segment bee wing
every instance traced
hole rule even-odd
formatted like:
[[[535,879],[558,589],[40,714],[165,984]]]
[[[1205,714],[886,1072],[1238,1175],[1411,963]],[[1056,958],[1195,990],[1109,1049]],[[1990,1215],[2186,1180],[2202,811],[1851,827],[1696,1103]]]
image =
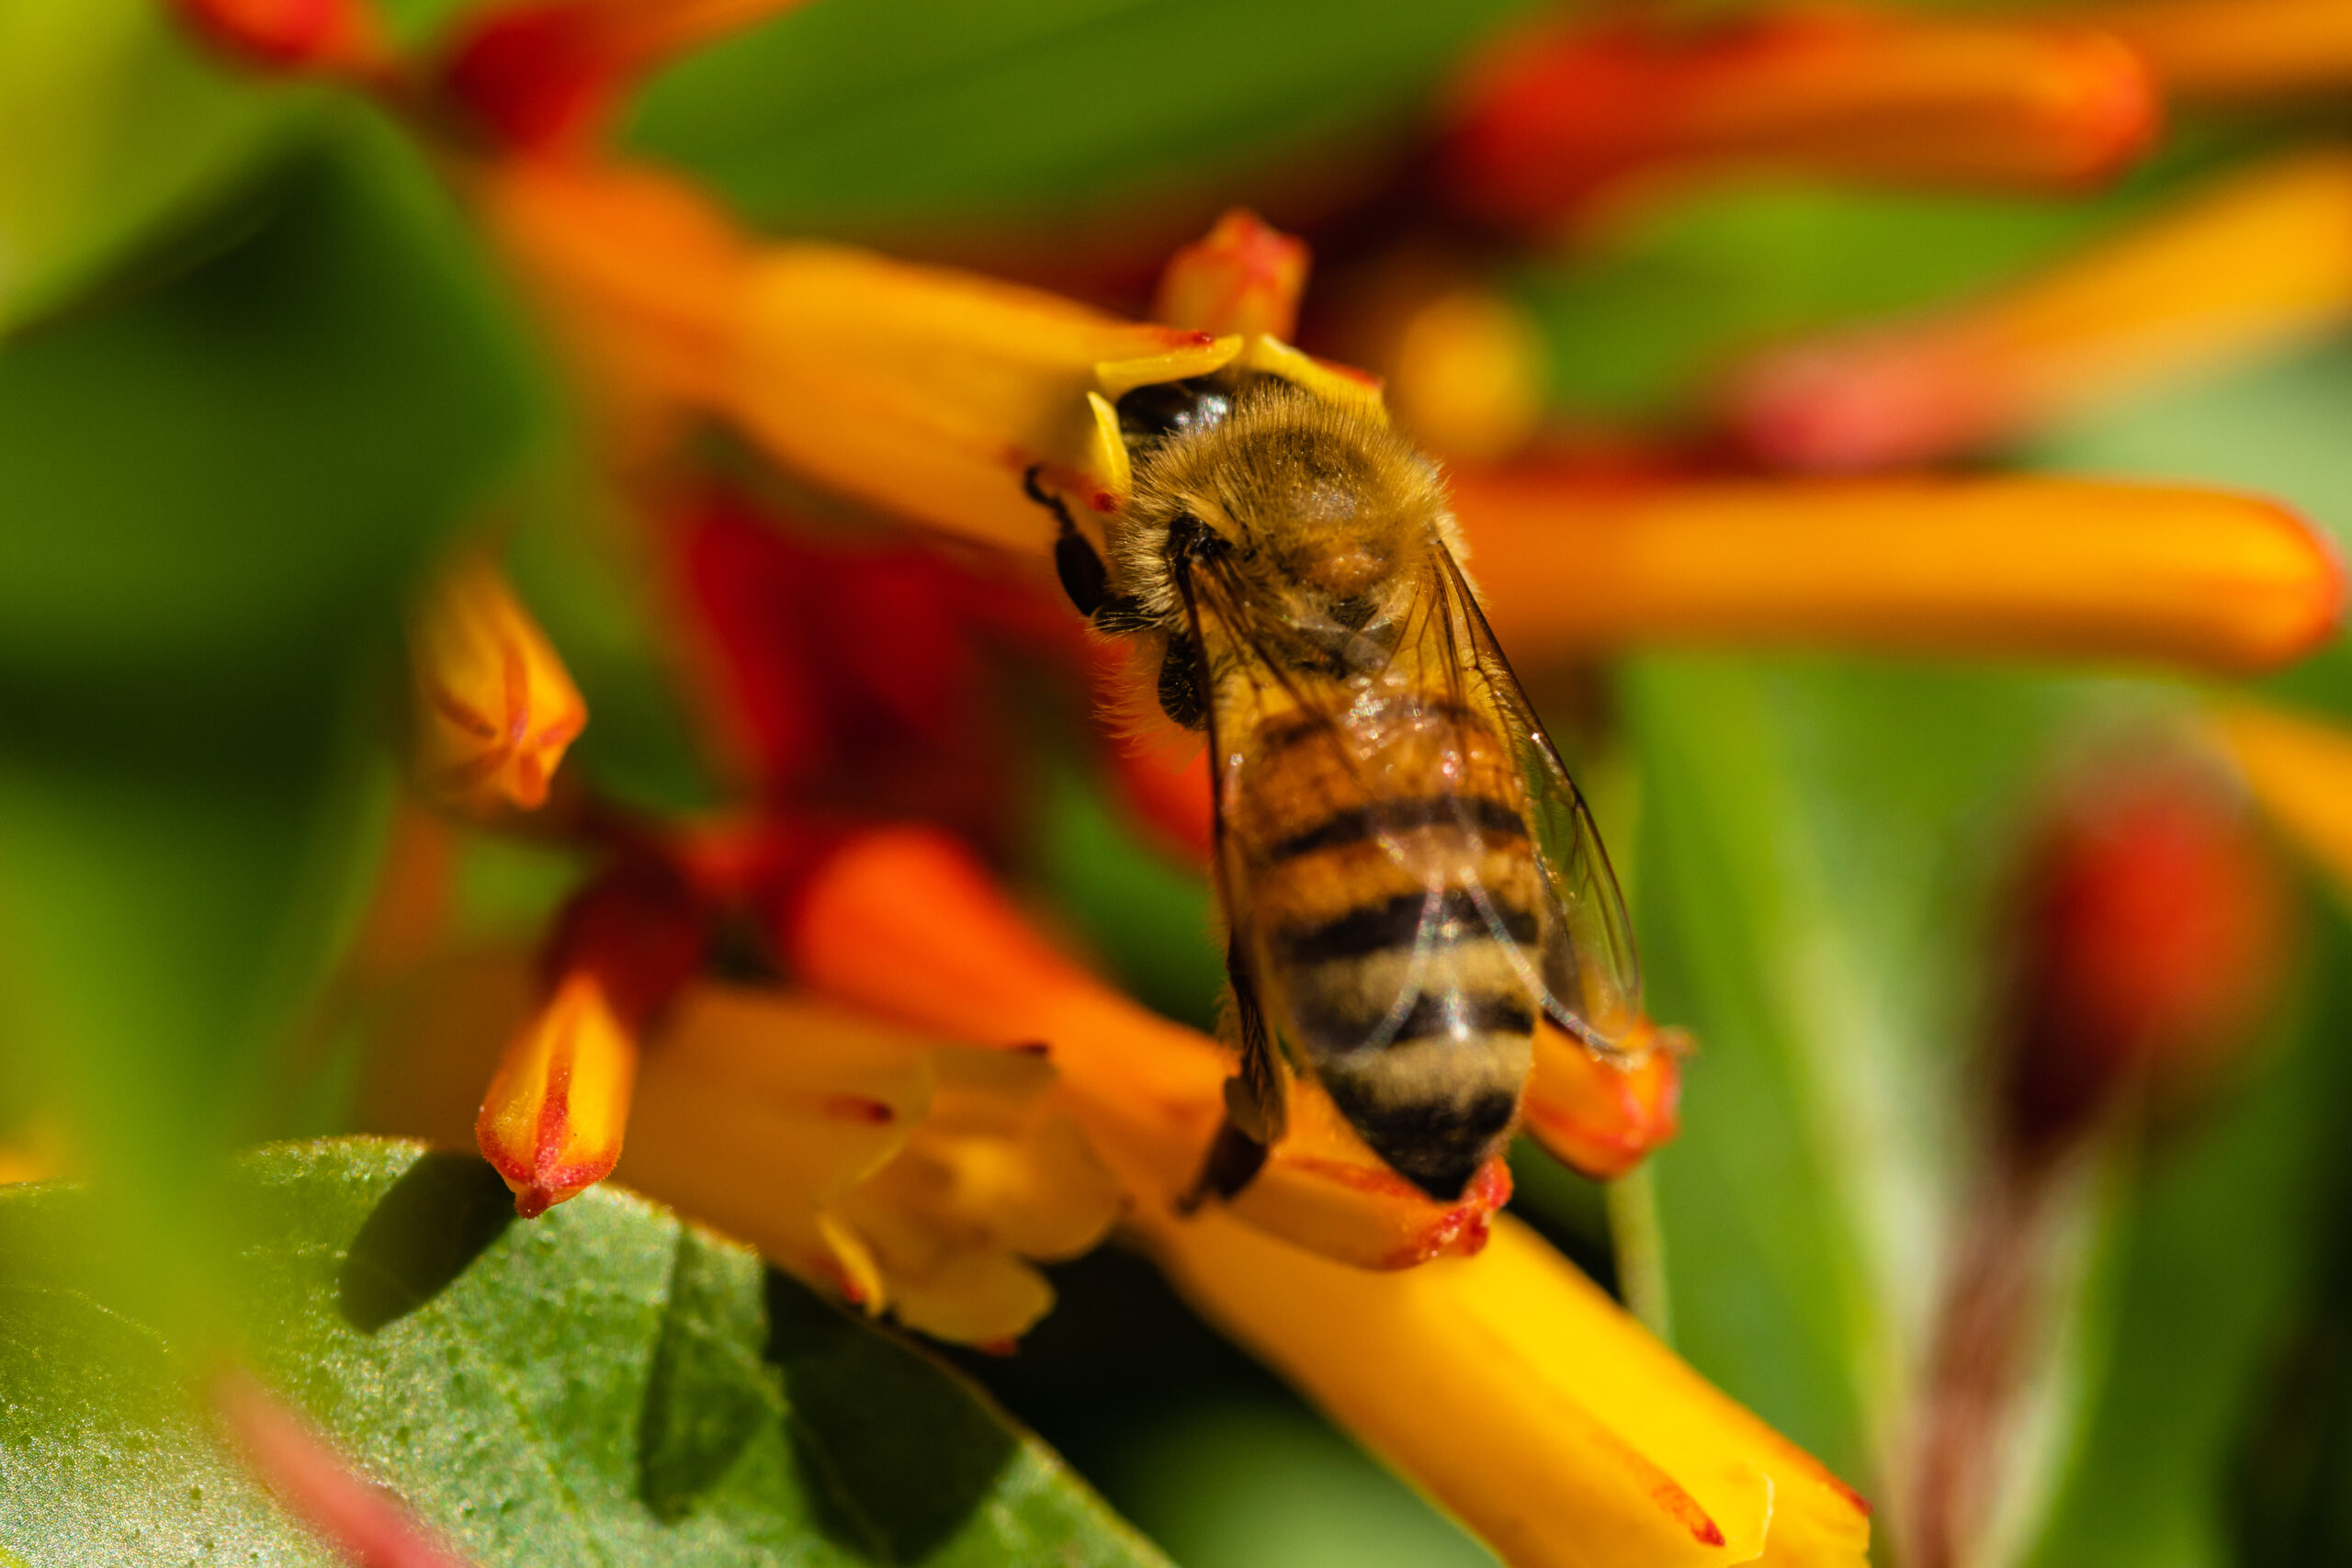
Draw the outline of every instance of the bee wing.
[[[1505,657],[1459,565],[1441,545],[1437,572],[1450,634],[1460,638],[1455,660],[1463,682],[1475,683],[1504,724],[1526,792],[1529,822],[1545,889],[1539,969],[1544,1009],[1553,1021],[1596,1051],[1617,1051],[1641,1020],[1641,979],[1629,912],[1589,809]]]
[[[1331,998],[1294,995],[1281,978],[1285,965],[1263,964],[1264,1003],[1283,1039],[1340,1055],[1385,1045],[1425,1023],[1428,1010],[1458,1004],[1455,971],[1440,955],[1481,926],[1521,969],[1521,983],[1561,1025],[1603,1051],[1638,1012],[1626,916],[1590,819],[1449,557],[1433,565],[1427,593],[1398,632],[1385,669],[1358,671],[1392,694],[1367,704],[1363,686],[1304,678],[1268,645],[1284,630],[1263,626],[1246,592],[1214,560],[1188,574],[1198,636],[1216,658],[1211,734],[1221,889],[1238,956],[1300,935],[1254,930],[1261,902],[1250,886],[1252,863],[1283,857],[1284,845],[1239,842],[1236,826],[1282,818],[1317,829],[1307,836],[1369,840],[1418,886],[1399,897],[1365,904],[1304,945],[1317,951],[1385,952],[1387,962],[1361,968],[1342,1007]],[[1249,791],[1267,787],[1233,736],[1218,735],[1238,676],[1259,707],[1278,710],[1284,751],[1317,755],[1323,768],[1283,772],[1282,802],[1251,801]],[[1435,800],[1399,794],[1391,776],[1399,735],[1411,734],[1415,744],[1450,758],[1453,785]],[[1527,834],[1536,839],[1535,886],[1488,886],[1479,878],[1479,846],[1498,847]],[[1475,786],[1479,758],[1519,775],[1530,807],[1523,825],[1516,809]],[[1457,831],[1436,842],[1420,830],[1442,826]]]

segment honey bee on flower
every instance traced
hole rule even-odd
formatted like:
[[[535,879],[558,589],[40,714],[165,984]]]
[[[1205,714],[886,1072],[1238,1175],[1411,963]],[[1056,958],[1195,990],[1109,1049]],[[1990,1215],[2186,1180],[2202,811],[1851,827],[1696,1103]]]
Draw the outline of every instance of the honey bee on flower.
[[[1155,650],[1157,702],[1170,721],[1208,733],[1219,882],[1229,929],[1229,1011],[1241,1061],[1204,1185],[1229,1197],[1254,1176],[1286,1123],[1286,1074],[1310,1071],[1383,1158],[1437,1200],[1455,1200],[1515,1125],[1539,1021],[1547,1017],[1600,1052],[1621,1050],[1639,1009],[1629,921],[1589,816],[1485,622],[1458,558],[1463,548],[1433,466],[1386,427],[1373,401],[1333,402],[1272,374],[1228,373],[1132,390],[1116,406],[1136,475],[1134,499],[1105,524],[1106,562],[1062,513],[1062,580],[1097,630],[1142,638]]]

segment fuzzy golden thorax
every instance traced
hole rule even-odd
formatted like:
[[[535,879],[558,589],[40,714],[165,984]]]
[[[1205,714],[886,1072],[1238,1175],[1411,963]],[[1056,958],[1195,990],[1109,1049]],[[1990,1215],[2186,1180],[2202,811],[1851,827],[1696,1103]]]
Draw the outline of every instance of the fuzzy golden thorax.
[[[1110,529],[1108,565],[1113,591],[1132,599],[1144,617],[1164,633],[1180,633],[1186,622],[1170,549],[1170,534],[1186,518],[1195,519],[1229,546],[1225,568],[1254,608],[1301,631],[1360,627],[1383,617],[1421,581],[1433,546],[1459,547],[1436,466],[1395,432],[1355,410],[1321,400],[1284,382],[1271,381],[1243,389],[1228,417],[1208,428],[1174,436],[1139,455],[1133,499]]]

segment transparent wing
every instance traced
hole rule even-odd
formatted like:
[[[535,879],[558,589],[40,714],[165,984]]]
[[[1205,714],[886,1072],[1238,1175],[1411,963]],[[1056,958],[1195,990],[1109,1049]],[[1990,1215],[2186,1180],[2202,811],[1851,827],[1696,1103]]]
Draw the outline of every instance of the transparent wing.
[[[1495,637],[1458,564],[1441,546],[1438,570],[1447,621],[1461,641],[1456,654],[1464,679],[1506,729],[1525,791],[1527,817],[1546,892],[1538,965],[1545,1012],[1596,1051],[1615,1052],[1633,1035],[1641,1019],[1641,978],[1629,913],[1589,812]]]

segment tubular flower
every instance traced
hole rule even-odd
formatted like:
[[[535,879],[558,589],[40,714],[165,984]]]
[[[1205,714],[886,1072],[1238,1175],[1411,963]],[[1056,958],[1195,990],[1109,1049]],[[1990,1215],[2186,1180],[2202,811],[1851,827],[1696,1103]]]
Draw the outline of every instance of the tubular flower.
[[[572,339],[631,408],[667,402],[728,420],[791,472],[946,534],[1043,557],[1056,537],[1053,515],[1024,493],[1030,477],[1073,502],[1082,522],[1124,505],[1133,479],[1112,403],[1134,387],[1202,375],[1236,364],[1286,378],[1332,398],[1376,411],[1380,393],[1372,377],[1320,363],[1270,336],[1132,322],[1049,294],[948,269],[911,265],[849,247],[808,243],[752,247],[690,186],[651,172],[568,161],[514,160],[484,175],[477,187],[490,221]]]
[[[403,1505],[356,1472],[329,1444],[243,1371],[232,1367],[213,1377],[211,1401],[244,1461],[289,1510],[361,1568],[468,1568],[464,1559],[437,1541]]]
[[[677,54],[794,7],[803,0],[527,0],[484,12],[460,35],[440,67],[440,90],[507,144],[536,149],[585,141],[598,131],[623,93],[654,67]]]
[[[1592,652],[1647,641],[1839,644],[1938,651],[2120,656],[2228,671],[2268,668],[2309,652],[2333,633],[2343,608],[2343,573],[2330,545],[2299,516],[2274,502],[2227,492],[2039,478],[1921,478],[1836,481],[1692,481],[1579,485],[1533,468],[1461,475],[1456,481],[1458,516],[1478,559],[1510,563],[1483,578],[1491,616],[1506,644],[1535,657]]]
[[[1773,11],[1719,27],[1679,29],[1651,21],[1546,20],[1499,41],[1461,78],[1438,153],[1442,193],[1461,209],[1487,220],[1521,226],[1556,223],[1611,177],[1657,165],[1780,166],[1847,176],[2024,188],[2076,186],[2116,173],[2149,145],[2160,119],[2157,100],[2143,66],[2115,39],[2084,27],[1944,23],[1853,8]]]
[[[446,803],[475,813],[506,807],[531,811],[546,802],[550,777],[587,720],[584,704],[551,645],[487,555],[467,554],[449,566],[430,587],[409,624],[417,773],[425,790]]]
[[[379,18],[365,0],[173,0],[172,8],[198,35],[250,64],[271,71],[369,78],[389,64]]]
[[[2149,64],[2168,95],[2189,100],[2232,101],[2337,89],[2352,82],[2352,13],[2335,0],[2129,0],[2082,13],[2081,19],[2122,39]]]
[[[2217,705],[2209,720],[2215,743],[2235,764],[2253,795],[2287,837],[2335,879],[2339,886],[2352,890],[2352,733],[2316,719],[2242,698]]]
[[[1037,1054],[949,1045],[808,996],[771,988],[695,981],[649,1030],[617,1179],[752,1244],[777,1265],[861,1306],[944,1339],[988,1346],[1011,1341],[1049,1308],[1053,1292],[1031,1263],[1073,1256],[1098,1244],[1120,1211],[1120,1190],[1061,1102],[1054,1067]],[[506,1032],[533,1008],[528,965],[495,950],[444,960],[395,995],[366,1098],[374,1128],[457,1145],[466,1138],[467,1097]]]
[[[477,1144],[516,1196],[517,1213],[532,1218],[609,1176],[621,1152],[638,1067],[639,1037],[702,962],[704,942],[700,916],[681,885],[664,872],[626,867],[586,888],[564,912],[550,944],[548,968],[556,977],[543,1003],[513,1032],[484,1094],[475,1125]]]
[[[1867,1506],[1814,1461],[1711,1387],[1526,1228],[1500,1216],[1485,1252],[1396,1275],[1356,1271],[1277,1242],[1219,1212],[1182,1220],[1147,1207],[1134,1221],[1172,1280],[1201,1309],[1431,1494],[1518,1568],[1639,1568],[1697,1563],[1862,1564],[1869,1535]]]
[[[1044,942],[953,840],[923,829],[880,829],[843,844],[808,879],[783,917],[779,949],[797,975],[822,993],[946,1036],[997,1045],[1045,1044],[1074,1115],[1130,1196],[1166,1207],[1179,1206],[1199,1179],[1221,1118],[1231,1055],[1215,1041],[1150,1013],[1087,974]],[[1510,1196],[1509,1174],[1497,1159],[1454,1204],[1434,1202],[1379,1161],[1310,1081],[1298,1084],[1288,1132],[1231,1207],[1246,1222],[1362,1268],[1396,1268],[1478,1249],[1491,1213]]]
[[[2099,400],[2318,335],[2352,316],[2352,155],[2331,152],[2300,154],[2235,175],[2199,198],[2056,267],[1984,299],[1933,317],[1778,351],[1748,368],[1731,392],[1731,417],[1749,446],[1770,461],[1791,467],[1838,470],[1887,467],[1942,457],[2027,434]]]

